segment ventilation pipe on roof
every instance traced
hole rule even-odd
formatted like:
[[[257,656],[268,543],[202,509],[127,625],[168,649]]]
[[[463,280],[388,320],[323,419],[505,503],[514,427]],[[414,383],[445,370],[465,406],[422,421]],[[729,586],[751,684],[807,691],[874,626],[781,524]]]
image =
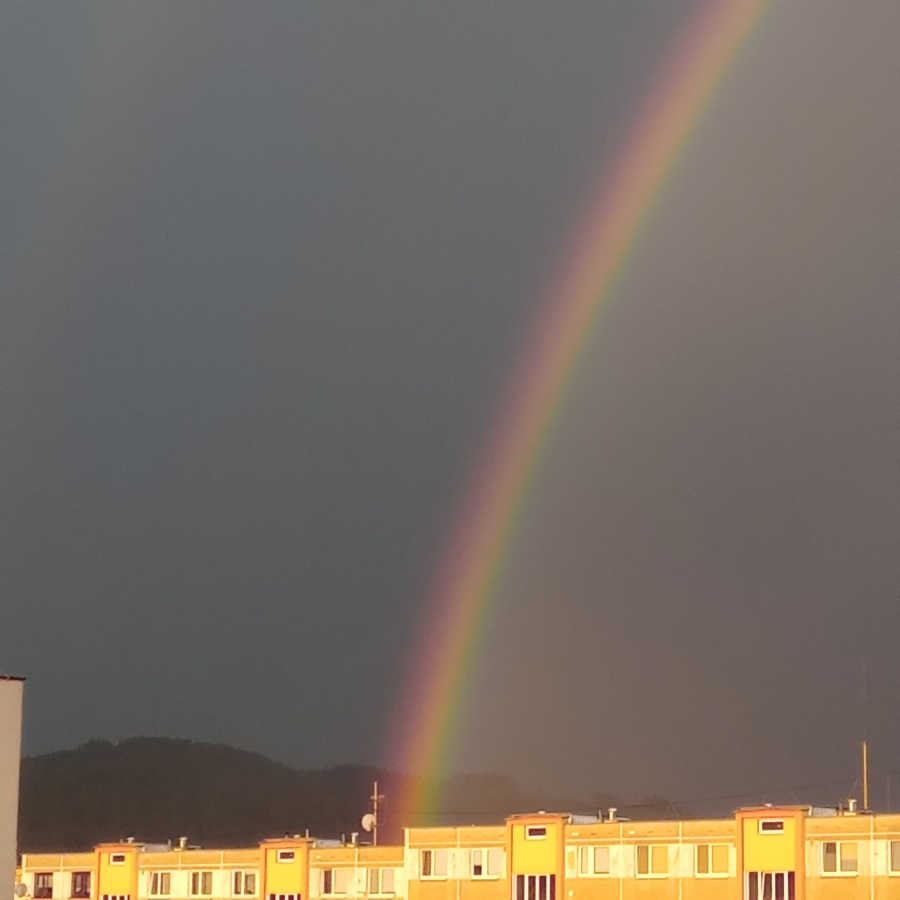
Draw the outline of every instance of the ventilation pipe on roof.
[[[188,841],[188,836],[179,836],[177,840],[178,842],[178,849],[183,850],[187,849]]]
[[[610,807],[608,810],[608,822],[615,822],[617,819],[617,807]]]

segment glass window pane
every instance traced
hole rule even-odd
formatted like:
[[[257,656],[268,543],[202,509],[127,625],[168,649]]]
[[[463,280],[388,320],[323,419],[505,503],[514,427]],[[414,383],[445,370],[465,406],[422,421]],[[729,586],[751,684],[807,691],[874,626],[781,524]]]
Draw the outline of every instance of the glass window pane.
[[[637,861],[637,873],[640,875],[648,875],[650,870],[649,857],[649,846],[645,845],[640,845],[636,847],[637,853],[636,857]]]
[[[525,879],[524,875],[516,875],[516,900],[525,900]]]
[[[487,873],[492,876],[500,876],[502,868],[502,852],[501,848],[492,848],[487,851]]]
[[[828,873],[833,873],[837,871],[837,846],[835,842],[824,842],[822,852],[822,862],[823,872]]]
[[[727,874],[729,870],[729,848],[727,844],[714,844],[711,849],[711,872],[715,874]]]
[[[841,865],[840,867],[842,872],[857,872],[858,865],[857,860],[857,842],[853,841],[841,842],[840,847],[840,859]]]
[[[381,870],[381,888],[384,893],[393,893],[395,889],[394,874],[394,870],[391,868]]]
[[[667,874],[668,870],[668,850],[667,846],[657,845],[652,847],[651,862],[652,874],[659,875]]]
[[[610,869],[609,856],[609,847],[596,847],[594,850],[594,874],[609,874]]]
[[[433,874],[437,876],[446,876],[448,871],[448,851],[445,849],[442,849],[434,851],[434,870]]]
[[[900,841],[892,841],[890,844],[890,868],[891,872],[900,872]]]
[[[710,870],[709,861],[709,845],[702,844],[697,846],[697,874],[708,874]]]

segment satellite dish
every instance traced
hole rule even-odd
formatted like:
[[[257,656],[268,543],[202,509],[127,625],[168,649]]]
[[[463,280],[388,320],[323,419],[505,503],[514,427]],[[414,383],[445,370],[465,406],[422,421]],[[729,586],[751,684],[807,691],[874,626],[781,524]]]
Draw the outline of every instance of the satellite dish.
[[[371,813],[367,813],[361,817],[361,826],[365,832],[371,832],[376,824],[375,816]]]
[[[24,897],[27,893],[27,888],[25,884],[21,883],[17,883],[14,890],[15,896],[19,898]]]

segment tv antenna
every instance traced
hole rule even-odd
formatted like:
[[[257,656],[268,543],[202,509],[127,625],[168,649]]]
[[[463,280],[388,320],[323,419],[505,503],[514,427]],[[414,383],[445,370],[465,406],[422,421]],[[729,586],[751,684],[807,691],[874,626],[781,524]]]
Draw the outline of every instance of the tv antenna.
[[[378,819],[378,806],[380,801],[385,799],[384,795],[379,793],[377,780],[373,784],[373,792],[370,798],[372,802],[372,812],[364,814],[361,820],[361,826],[363,830],[372,834],[372,842],[373,846],[377,846],[377,839],[379,822]]]

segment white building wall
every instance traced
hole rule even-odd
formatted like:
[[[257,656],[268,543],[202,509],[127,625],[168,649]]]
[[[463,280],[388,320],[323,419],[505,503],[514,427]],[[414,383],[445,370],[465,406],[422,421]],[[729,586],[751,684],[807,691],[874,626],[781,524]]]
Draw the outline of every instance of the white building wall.
[[[14,894],[17,845],[17,830],[21,741],[23,680],[0,675],[0,900],[12,900]]]

